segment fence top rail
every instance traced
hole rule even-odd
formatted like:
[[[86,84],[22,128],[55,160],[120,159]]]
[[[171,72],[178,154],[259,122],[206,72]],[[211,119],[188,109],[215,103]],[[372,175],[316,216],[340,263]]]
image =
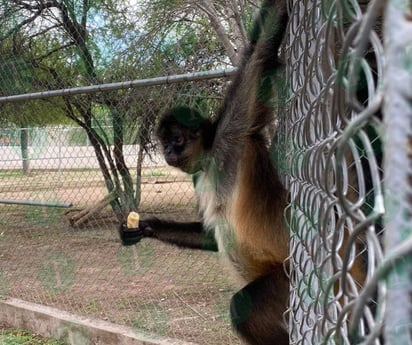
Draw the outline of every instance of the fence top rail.
[[[46,91],[29,93],[7,96],[0,97],[0,104],[5,103],[18,102],[36,99],[42,99],[60,96],[68,96],[115,90],[123,89],[144,87],[157,85],[172,84],[194,81],[211,79],[231,76],[237,74],[237,68],[230,68],[226,69],[188,73],[168,76],[119,82],[93,85]]]

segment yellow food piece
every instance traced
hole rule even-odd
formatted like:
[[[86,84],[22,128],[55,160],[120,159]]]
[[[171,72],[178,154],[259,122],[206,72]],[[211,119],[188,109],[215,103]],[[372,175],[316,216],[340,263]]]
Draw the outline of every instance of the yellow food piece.
[[[130,212],[127,218],[127,227],[130,228],[137,228],[139,224],[139,214],[136,212]]]

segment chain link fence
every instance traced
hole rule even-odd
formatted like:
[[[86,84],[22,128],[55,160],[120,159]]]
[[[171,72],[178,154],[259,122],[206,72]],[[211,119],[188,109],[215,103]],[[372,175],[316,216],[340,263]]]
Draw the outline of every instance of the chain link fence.
[[[230,296],[236,288],[223,272],[215,254],[179,249],[145,238],[138,246],[120,247],[116,228],[122,215],[138,204],[139,213],[180,220],[197,219],[196,202],[190,178],[167,167],[154,145],[153,132],[158,114],[171,105],[185,103],[202,109],[212,116],[222,97],[230,72],[204,73],[85,87],[20,95],[4,94],[0,104],[1,116],[28,119],[31,114],[46,111],[57,117],[62,112],[76,122],[35,128],[22,124],[0,128],[0,296],[14,297],[78,314],[133,327],[140,334],[180,339],[200,344],[239,344],[229,325],[228,307]],[[412,44],[408,29],[391,56],[383,45],[385,34],[396,36],[407,11],[407,2],[389,0],[388,33],[382,29],[386,1],[352,1],[290,0],[289,4],[290,20],[283,53],[286,62],[287,90],[278,115],[279,128],[274,151],[282,177],[290,192],[290,205],[286,211],[291,233],[290,256],[291,295],[288,316],[292,344],[384,344],[383,324],[390,317],[398,322],[396,330],[388,326],[384,336],[394,344],[407,344],[410,339],[410,209],[410,152],[404,148],[410,146],[411,53]],[[384,117],[382,107],[387,91],[396,89],[390,73],[397,49],[401,51],[397,73],[404,74],[404,98],[409,99],[396,111],[388,98]],[[394,138],[405,139],[383,158]],[[397,111],[403,114],[402,123],[391,123]],[[404,159],[391,161],[403,147]],[[407,127],[405,136],[395,131]],[[124,206],[120,213],[116,199]]]
[[[200,344],[239,343],[229,328],[228,304],[235,287],[222,270],[217,254],[188,250],[184,251],[149,239],[142,241],[138,246],[122,247],[119,242],[117,230],[119,220],[110,203],[113,199],[92,141],[83,127],[62,125],[33,128],[8,127],[1,130],[0,243],[0,291],[2,296],[13,297],[56,308],[76,314],[132,327],[142,336],[175,338]],[[182,102],[198,106],[204,105],[212,113],[220,101],[226,78],[222,77],[209,80],[201,74],[199,81],[185,81],[175,84],[159,80],[157,86],[126,90],[124,95],[126,111],[133,112],[139,106],[149,113],[130,114],[123,135],[124,141],[122,148],[123,159],[133,181],[133,191],[141,193],[136,199],[140,214],[182,220],[193,220],[198,218],[196,201],[191,178],[167,166],[157,149],[152,134],[158,114],[166,107]],[[109,92],[93,92],[85,99],[83,95],[66,97],[67,102],[89,101],[98,108],[95,122],[90,129],[103,142],[102,149],[105,154],[105,162],[114,158],[115,144],[113,140],[115,128],[101,113],[108,110],[96,105],[99,100],[109,101],[112,97]],[[30,108],[33,102],[59,102],[56,97],[43,101],[32,94],[20,104]],[[27,141],[27,147],[23,148],[22,141]],[[3,108],[3,114],[12,103]],[[124,107],[116,103],[117,109]]]
[[[291,293],[289,317],[292,343],[297,344],[406,344],[411,342],[410,271],[410,228],[402,222],[384,229],[383,216],[392,220],[394,209],[384,209],[384,195],[389,206],[393,197],[399,207],[409,209],[408,202],[399,194],[395,195],[388,187],[393,184],[410,191],[406,174],[410,165],[404,168],[391,157],[406,155],[407,138],[393,150],[386,152],[387,165],[403,177],[393,182],[394,175],[385,174],[383,167],[384,142],[388,146],[401,132],[402,125],[394,119],[403,115],[403,126],[410,128],[410,103],[397,108],[386,108],[385,121],[398,123],[398,131],[388,132],[382,121],[383,106],[393,102],[388,90],[394,87],[393,80],[398,73],[403,76],[409,99],[411,94],[410,46],[411,42],[409,16],[411,10],[410,3],[394,1],[299,1],[290,1],[291,17],[285,52],[288,61],[286,74],[290,79],[290,96],[281,121],[282,133],[280,143],[286,150],[286,167],[285,181],[291,193],[290,213],[291,247],[290,259]],[[390,57],[383,45],[383,19],[386,11],[396,12],[398,22],[409,28],[409,35],[398,41],[397,51]],[[401,24],[396,25],[395,16],[386,18],[387,42],[401,35]],[[401,248],[383,250],[384,245],[392,242],[394,237]],[[402,61],[396,74],[388,67],[396,63],[396,53]],[[386,319],[391,314],[399,323],[395,330],[393,321]],[[382,330],[385,322],[394,326]],[[402,263],[396,265],[394,257]],[[385,180],[386,194],[382,188]],[[396,309],[394,299],[399,302]]]

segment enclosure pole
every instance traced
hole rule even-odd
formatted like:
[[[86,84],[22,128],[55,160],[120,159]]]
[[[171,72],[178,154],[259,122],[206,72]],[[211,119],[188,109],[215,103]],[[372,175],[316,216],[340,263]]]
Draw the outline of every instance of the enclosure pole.
[[[81,94],[87,94],[99,92],[105,92],[113,90],[144,87],[159,85],[182,83],[186,82],[212,79],[231,76],[237,74],[237,68],[232,68],[228,69],[223,69],[219,70],[198,72],[175,75],[153,78],[103,84],[93,85],[48,91],[39,92],[8,96],[0,97],[0,104],[4,103],[19,102],[34,99],[42,99],[59,96],[69,96]]]
[[[386,65],[385,69],[384,100],[385,148],[384,164],[385,178],[385,233],[384,237],[385,257],[394,258],[393,263],[385,282],[387,287],[385,319],[385,344],[398,345],[412,344],[412,310],[411,306],[412,286],[412,261],[411,250],[403,252],[408,254],[400,255],[400,246],[412,237],[412,8],[410,1],[389,0],[386,7],[385,16],[384,37]]]
[[[53,207],[71,208],[73,205],[72,203],[66,203],[43,201],[20,200],[13,199],[0,199],[0,204],[22,205],[28,206],[32,206]]]

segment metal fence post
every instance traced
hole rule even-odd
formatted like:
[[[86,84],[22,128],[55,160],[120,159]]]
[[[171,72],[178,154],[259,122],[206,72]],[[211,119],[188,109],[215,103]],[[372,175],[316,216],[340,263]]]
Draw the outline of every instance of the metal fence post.
[[[385,48],[386,68],[384,96],[384,121],[386,130],[385,171],[386,224],[385,241],[386,259],[392,263],[389,272],[385,278],[387,286],[385,324],[385,340],[387,344],[395,345],[412,344],[412,305],[411,301],[412,291],[412,247],[411,243],[412,229],[412,5],[409,1],[390,0],[387,5],[384,31],[385,35]]]

